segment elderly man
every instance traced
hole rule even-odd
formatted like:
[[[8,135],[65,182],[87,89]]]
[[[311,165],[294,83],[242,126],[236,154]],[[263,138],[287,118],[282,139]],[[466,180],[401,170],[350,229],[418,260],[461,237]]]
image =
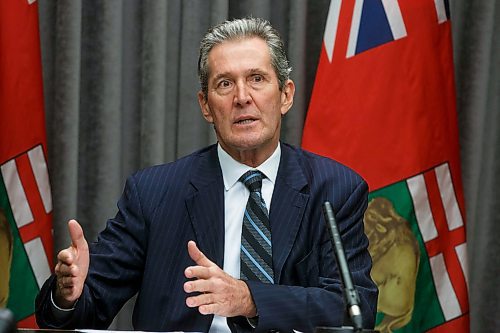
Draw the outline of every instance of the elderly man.
[[[201,42],[199,64],[200,90],[198,97],[203,117],[214,126],[218,143],[171,163],[146,169],[129,177],[115,217],[108,221],[106,228],[89,248],[78,223],[73,220],[68,223],[72,245],[59,253],[55,274],[46,282],[37,299],[37,320],[41,327],[64,328],[106,328],[126,301],[138,292],[133,319],[134,329],[160,331],[173,330],[215,332],[241,331],[296,330],[308,332],[321,325],[343,325],[345,314],[340,278],[321,212],[321,204],[327,200],[333,203],[354,283],[359,293],[366,327],[373,327],[378,290],[370,277],[371,261],[362,221],[367,202],[367,185],[356,173],[338,163],[280,142],[281,121],[293,104],[295,85],[288,77],[291,70],[279,35],[266,20],[250,18],[228,21],[210,29]]]

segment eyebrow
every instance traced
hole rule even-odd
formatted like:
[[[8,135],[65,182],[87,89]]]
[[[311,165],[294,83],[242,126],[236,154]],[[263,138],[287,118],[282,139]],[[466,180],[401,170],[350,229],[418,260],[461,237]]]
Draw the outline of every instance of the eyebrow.
[[[220,78],[227,77],[229,76],[228,72],[223,72],[218,74],[210,80],[210,81],[214,82],[220,79]]]
[[[265,75],[263,76],[269,75],[268,71],[264,70],[260,68],[250,68],[243,73],[246,75],[255,74],[257,73],[258,74]],[[224,72],[216,75],[212,80],[213,82],[218,80],[221,78],[225,77],[229,77],[231,76],[230,72]]]

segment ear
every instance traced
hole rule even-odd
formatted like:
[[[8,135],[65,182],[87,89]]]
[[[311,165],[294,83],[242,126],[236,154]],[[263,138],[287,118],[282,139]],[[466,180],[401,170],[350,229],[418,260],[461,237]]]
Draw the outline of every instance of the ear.
[[[213,123],[213,119],[208,103],[208,97],[206,100],[205,96],[202,91],[199,91],[198,94],[198,100],[201,110],[203,116],[207,122],[212,123]]]
[[[291,80],[287,80],[287,81],[281,92],[281,115],[284,116],[289,110],[292,107],[295,90],[295,86],[293,81]]]

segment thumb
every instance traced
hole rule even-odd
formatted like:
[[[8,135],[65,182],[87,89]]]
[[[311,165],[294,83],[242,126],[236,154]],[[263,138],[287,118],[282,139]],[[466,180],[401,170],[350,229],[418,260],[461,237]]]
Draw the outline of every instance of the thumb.
[[[188,244],[188,252],[191,258],[197,265],[207,267],[214,265],[212,261],[211,261],[205,256],[203,252],[201,252],[194,241],[189,241]]]
[[[68,223],[68,227],[71,240],[72,244],[72,246],[79,250],[83,249],[84,250],[88,248],[87,242],[84,237],[83,230],[79,223],[75,220],[70,220]]]

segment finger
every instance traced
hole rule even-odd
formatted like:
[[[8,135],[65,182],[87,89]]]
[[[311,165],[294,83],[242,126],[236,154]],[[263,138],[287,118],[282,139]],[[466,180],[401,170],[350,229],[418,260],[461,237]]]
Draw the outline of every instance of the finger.
[[[190,279],[194,278],[203,279],[207,279],[214,275],[213,274],[210,268],[201,266],[191,266],[187,268],[186,267],[185,274],[186,278]]]
[[[210,304],[208,304],[199,306],[198,309],[199,313],[204,315],[213,314],[217,314],[218,304],[214,303]]]
[[[83,230],[80,225],[76,220],[70,220],[68,223],[68,227],[70,236],[72,243],[73,246],[78,250],[82,249],[84,250],[88,248],[87,242],[84,236]]]
[[[73,264],[73,263],[75,259],[75,255],[74,251],[71,247],[60,251],[57,256],[57,259],[63,264],[69,265]]]
[[[60,278],[60,285],[64,288],[69,288],[74,286],[74,281],[72,277],[68,276],[65,276]]]
[[[195,296],[193,296],[186,298],[186,305],[189,307],[197,307],[205,305],[210,304],[213,302],[213,294],[209,293],[205,293],[207,294],[202,294]]]
[[[73,287],[72,285],[68,285],[66,280],[66,282],[63,281],[63,278],[58,278],[57,282],[57,286],[58,290],[62,292],[64,290],[70,288],[68,289],[72,289]]]
[[[210,292],[212,291],[211,287],[211,283],[207,280],[203,280],[198,279],[200,280],[189,281],[185,283],[184,284],[184,291],[188,293],[197,292],[202,292],[200,293],[206,292]]]
[[[208,267],[214,265],[214,263],[207,258],[204,254],[204,253],[199,250],[195,242],[193,241],[189,241],[188,244],[188,252],[192,260],[194,260],[197,265]]]
[[[57,270],[56,269],[56,274],[59,276],[75,276],[73,267],[74,267],[73,265],[69,266],[65,264],[60,264]]]
[[[71,296],[73,292],[73,288],[68,288],[60,287],[59,290],[60,295],[64,297],[66,297]]]

